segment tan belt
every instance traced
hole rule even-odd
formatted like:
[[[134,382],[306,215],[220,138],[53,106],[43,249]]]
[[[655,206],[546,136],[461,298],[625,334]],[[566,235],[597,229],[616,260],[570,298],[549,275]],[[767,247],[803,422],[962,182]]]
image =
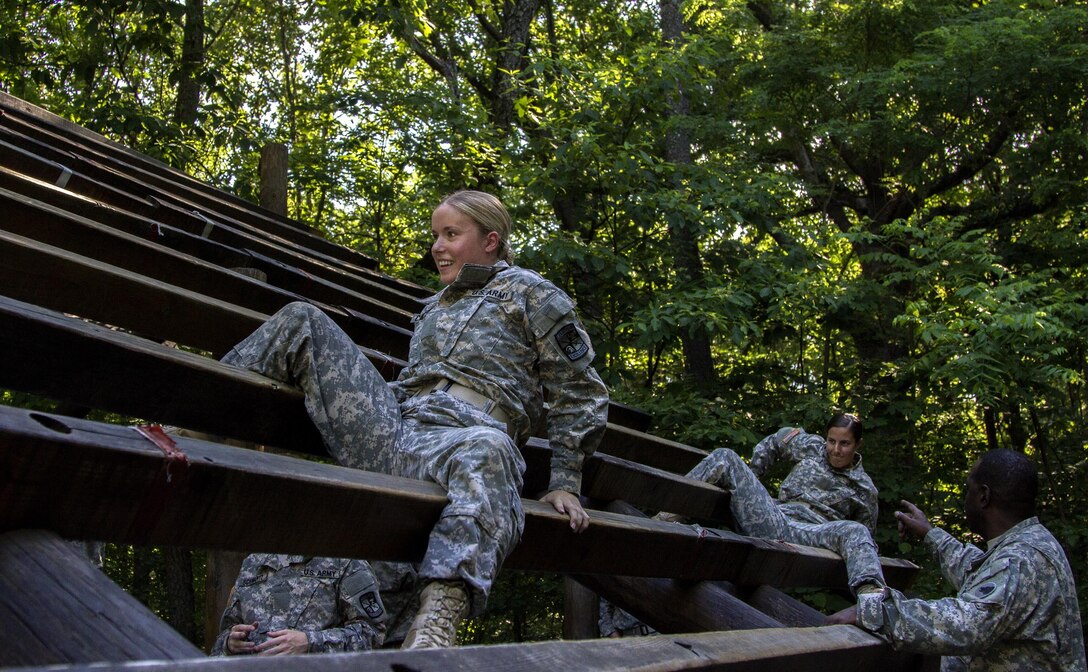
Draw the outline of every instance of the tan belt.
[[[473,406],[487,414],[496,420],[507,425],[510,432],[509,415],[492,400],[486,396],[475,391],[465,386],[444,378],[437,381],[434,385],[422,387],[414,396],[420,396],[430,394],[434,392],[444,392],[449,395]]]

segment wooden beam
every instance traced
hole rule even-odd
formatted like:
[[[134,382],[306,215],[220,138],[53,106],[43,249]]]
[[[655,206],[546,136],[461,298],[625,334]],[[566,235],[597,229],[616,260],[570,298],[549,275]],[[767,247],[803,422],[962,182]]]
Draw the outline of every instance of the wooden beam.
[[[476,672],[484,670],[531,672],[554,672],[558,670],[578,670],[582,672],[614,672],[619,669],[664,672],[673,670],[726,672],[730,671],[787,670],[791,672],[824,672],[841,669],[856,672],[903,672],[916,668],[888,663],[889,645],[853,626],[835,626],[827,628],[754,630],[583,641],[563,641],[406,651],[379,651],[316,657],[248,658],[244,667],[255,672],[285,672],[322,669],[331,672],[386,672],[396,670],[423,672]],[[96,672],[158,672],[168,670],[180,672],[203,672],[235,669],[240,663],[235,659],[153,662],[96,666]],[[48,672],[64,672],[75,668],[48,668]],[[45,668],[31,668],[20,672],[47,672]]]
[[[271,287],[259,281],[138,240],[119,241],[119,248],[131,247],[128,259],[139,258],[143,262],[122,268],[2,230],[0,226],[0,285],[5,295],[57,311],[74,314],[135,332],[157,341],[170,341],[222,355],[266,321],[269,315],[288,303],[306,299]],[[317,303],[359,346],[389,354],[399,372],[404,363],[398,359],[407,355],[409,332],[359,314]],[[152,271],[157,277],[141,275],[133,266]],[[254,308],[232,302],[243,301]]]
[[[409,561],[420,560],[428,534],[446,502],[445,492],[435,484],[178,437],[178,446],[188,457],[184,465],[164,457],[163,452],[130,428],[0,407],[0,529],[27,527],[50,529],[62,535],[144,545],[174,545],[242,551],[262,551]],[[832,552],[749,538],[725,532],[706,534],[691,527],[595,511],[588,531],[572,534],[566,518],[541,501],[523,500],[527,520],[522,540],[503,566],[517,569],[719,580],[751,585],[766,583],[782,586],[841,586],[846,574],[840,558]],[[903,560],[884,560],[884,572],[891,586],[904,586],[918,569]]]
[[[33,665],[136,661],[150,659],[184,660],[201,657],[201,651],[109,579],[69,543],[50,532],[39,530],[15,530],[0,535],[0,667]]]
[[[681,475],[686,474],[706,456],[706,452],[683,444],[630,428],[609,423],[608,432],[608,452],[615,456]]]
[[[339,289],[321,287],[317,289],[342,294],[365,297],[364,303],[378,303],[377,309],[387,305],[393,321],[398,311],[411,315],[420,309],[419,298],[377,281],[373,275],[356,275],[263,236],[257,235],[243,227],[215,215],[181,207],[150,195],[140,198],[77,174],[68,180],[66,191],[50,185],[62,168],[51,161],[12,166],[6,143],[0,142],[0,160],[4,165],[4,181],[10,188],[65,207],[69,204],[108,227],[118,227],[131,233],[134,225],[138,236],[165,244],[176,242],[177,238],[165,235],[161,227],[168,226],[196,237],[223,244],[249,254],[275,282],[281,276],[298,286],[329,284]],[[96,206],[89,214],[86,199],[90,199]],[[63,196],[67,193],[84,197],[84,201]],[[118,218],[116,210],[126,214]],[[279,265],[291,270],[287,274]],[[90,248],[75,250],[86,253]],[[33,183],[26,175],[38,181]],[[26,231],[16,231],[29,236]]]
[[[116,151],[117,145],[84,129],[80,132],[65,124],[43,123],[49,114],[39,108],[31,111],[29,104],[6,95],[0,95],[0,122],[9,132],[22,134],[39,146],[58,151],[69,151],[70,160],[87,169],[110,172],[111,181],[144,184],[144,191],[158,191],[190,207],[209,208],[297,246],[309,247],[314,254],[334,259],[347,268],[371,269],[377,266],[376,261],[359,252],[324,240],[308,232],[304,224],[262,209],[252,203],[203,183],[190,176],[130,150]]]
[[[599,617],[599,598],[596,593],[569,577],[564,577],[563,583],[564,589],[564,614],[562,636],[565,640],[594,639],[599,637],[598,621]]]
[[[784,627],[781,623],[742,601],[721,585],[708,581],[681,581],[670,579],[618,576],[599,574],[574,574],[573,578],[590,590],[596,592],[661,633],[699,632]]]
[[[684,582],[667,579],[598,575],[575,575],[571,577],[660,632],[667,633],[783,627],[782,623],[738,598],[738,588],[729,582]],[[635,517],[646,517],[639,510],[623,500],[617,499],[607,504],[607,511]],[[783,601],[791,599],[782,595]],[[818,625],[823,623],[821,614]]]
[[[825,615],[813,608],[771,586],[763,585],[752,588],[739,590],[737,595],[747,603],[787,626],[794,627],[817,627],[823,625],[825,621]]]
[[[0,296],[0,363],[0,385],[76,404],[320,456],[326,455],[324,446],[305,413],[300,392],[266,378],[186,352],[157,345],[128,334],[60,315],[33,305]],[[633,502],[648,509],[673,511],[704,520],[727,521],[729,496],[719,488],[600,453],[589,458],[584,466],[583,494],[598,500],[614,499],[622,492]],[[229,335],[245,328],[232,329],[230,311],[214,301],[188,300],[176,290],[145,306],[146,295],[134,284],[128,302],[110,302],[108,308],[141,314],[140,328],[154,330],[163,322],[180,326],[210,322]],[[551,453],[546,441],[532,438],[523,449],[526,459],[525,492],[531,495],[547,488]],[[115,292],[87,292],[87,285],[71,285],[71,290],[92,297],[113,297]],[[372,361],[390,376],[397,364],[388,367],[380,354],[371,353]],[[7,265],[15,256],[0,256],[0,281],[4,280]],[[115,280],[123,288],[140,279],[121,274]],[[27,277],[36,292],[39,288],[32,266]],[[151,321],[164,308],[168,309],[159,322]],[[4,251],[5,234],[0,233],[0,252]],[[259,323],[260,316],[249,316],[250,325]],[[170,332],[175,339],[185,333]],[[21,272],[12,272],[17,281]]]

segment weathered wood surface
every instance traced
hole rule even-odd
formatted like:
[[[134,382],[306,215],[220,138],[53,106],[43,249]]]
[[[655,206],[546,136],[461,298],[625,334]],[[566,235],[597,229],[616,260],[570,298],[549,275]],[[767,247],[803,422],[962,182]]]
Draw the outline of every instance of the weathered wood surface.
[[[766,585],[738,589],[736,594],[745,602],[785,625],[791,627],[815,627],[824,624],[825,616],[821,612],[787,595],[776,588]]]
[[[87,671],[104,672],[157,672],[167,670],[202,672],[241,668],[258,672],[307,671],[400,672],[551,672],[566,670],[589,672],[615,672],[619,670],[662,672],[669,670],[726,671],[788,670],[792,672],[826,672],[834,669],[855,672],[894,672],[901,669],[887,663],[889,647],[876,638],[851,625],[820,628],[757,630],[582,641],[561,641],[409,651],[378,651],[366,653],[285,658],[248,658],[244,663],[237,659],[155,662],[79,667],[48,668],[49,672]],[[46,668],[31,668],[20,672],[46,672]]]
[[[288,148],[286,144],[278,142],[270,142],[261,147],[258,169],[259,173],[259,202],[262,207],[277,214],[286,216],[288,204]]]
[[[200,657],[203,653],[97,569],[69,542],[63,541],[53,533],[40,530],[15,530],[0,535],[0,666],[9,667],[32,665],[135,661],[149,659],[181,660]]]
[[[672,579],[621,576],[597,574],[574,574],[574,579],[591,590],[599,594],[661,633],[675,633],[784,627],[783,624],[737,598],[732,591],[712,581],[680,581]]]
[[[124,192],[111,185],[97,182],[77,174],[67,179],[66,191],[91,200],[102,208],[109,207],[131,215],[118,219],[101,215],[100,220],[106,226],[132,226],[132,215],[148,220],[143,233],[148,237],[162,237],[156,226],[169,226],[193,235],[260,255],[261,268],[272,275],[277,269],[276,264],[285,264],[296,275],[300,273],[332,283],[409,313],[419,312],[419,297],[378,281],[375,274],[361,275],[331,264],[325,259],[308,254],[306,249],[287,246],[283,242],[226,219],[215,213],[206,213],[162,200],[153,195],[139,196]],[[18,174],[40,180],[34,194],[50,201],[72,201],[61,197],[57,188],[48,189],[60,170],[55,164],[12,152],[9,144],[0,140],[0,162],[8,174],[5,178],[10,184]]]
[[[244,551],[267,551],[347,557],[417,561],[422,557],[427,535],[446,502],[445,492],[435,484],[178,437],[178,446],[188,455],[187,466],[165,458],[161,450],[129,428],[0,407],[0,529],[23,527],[50,529],[62,535],[145,545],[174,545]],[[749,538],[723,531],[699,531],[689,527],[594,510],[591,527],[581,535],[570,532],[567,519],[539,501],[523,500],[527,525],[521,542],[504,566],[531,570],[724,580],[744,585],[839,586],[846,580],[842,559],[829,551]],[[902,560],[884,559],[884,572],[891,585],[903,587],[912,579],[917,567]]]
[[[790,618],[789,625],[819,626],[824,623],[824,615],[776,590],[773,595],[762,593],[755,595],[753,590],[740,589],[730,582],[697,582],[598,574],[594,575],[573,575],[573,579],[630,613],[659,632],[668,633],[782,627],[786,626],[774,614],[783,614]],[[635,517],[645,517],[640,511],[623,500],[617,499],[607,504],[607,511]],[[802,623],[797,622],[803,616],[807,619]]]
[[[567,640],[579,640],[594,639],[599,637],[599,598],[597,594],[568,576],[563,579],[564,595],[564,611],[562,637]]]
[[[304,410],[300,391],[202,356],[166,347],[123,333],[0,296],[0,385],[92,408],[99,408],[163,423],[192,428],[238,439],[321,456],[327,452]],[[728,495],[716,488],[601,453],[590,458],[585,466],[584,494],[595,499],[609,499],[615,491],[645,485],[645,491],[634,490],[630,499],[647,508],[672,510],[708,520],[727,508]],[[531,495],[547,488],[550,452],[545,441],[533,438],[524,449],[527,465],[525,492]],[[370,357],[383,373],[392,374],[396,368],[376,352]],[[181,323],[188,313],[178,310],[172,316]],[[6,264],[0,260],[0,278]],[[0,232],[0,250],[5,235]],[[194,314],[194,322],[204,318]]]
[[[199,181],[188,175],[120,145],[0,91],[0,125],[33,141],[36,149],[43,147],[55,153],[56,160],[74,170],[78,166],[108,177],[110,182],[143,185],[146,193],[156,191],[182,204],[221,213],[297,246],[310,248],[317,254],[334,259],[346,267],[352,266],[368,270],[377,266],[374,260],[358,252],[322,239],[310,233],[301,224]]]
[[[171,341],[222,355],[284,305],[306,299],[248,277],[132,237],[116,240],[118,253],[103,261],[6,231],[10,227],[0,224],[0,292],[10,297],[120,327],[159,341]],[[357,344],[400,360],[407,356],[410,331],[333,306],[317,303]],[[113,261],[120,261],[125,267],[113,265]],[[4,194],[0,189],[0,204]]]

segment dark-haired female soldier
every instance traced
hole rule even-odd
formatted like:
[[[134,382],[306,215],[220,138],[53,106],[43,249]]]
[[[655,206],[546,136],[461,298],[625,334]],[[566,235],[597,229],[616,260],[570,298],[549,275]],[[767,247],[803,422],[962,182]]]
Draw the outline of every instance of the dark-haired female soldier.
[[[749,464],[728,448],[718,448],[688,473],[687,477],[715,485],[731,493],[731,511],[741,534],[827,549],[839,553],[846,563],[850,588],[857,594],[882,590],[885,584],[872,532],[875,528],[878,510],[877,489],[862,467],[859,449],[862,442],[863,426],[858,417],[848,414],[835,414],[828,423],[823,436],[808,433],[800,428],[786,427],[760,441],[755,447]],[[759,480],[777,460],[788,460],[796,464],[781,484],[777,500],[773,498]],[[675,516],[658,514],[660,519],[677,520]]]

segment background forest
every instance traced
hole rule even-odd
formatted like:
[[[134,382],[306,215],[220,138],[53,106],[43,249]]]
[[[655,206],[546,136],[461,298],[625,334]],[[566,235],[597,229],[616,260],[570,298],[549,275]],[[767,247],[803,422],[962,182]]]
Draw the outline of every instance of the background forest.
[[[429,211],[444,193],[466,186],[492,191],[512,207],[519,264],[541,271],[576,298],[615,398],[652,412],[654,433],[705,449],[728,444],[745,454],[759,438],[785,424],[820,431],[833,408],[855,412],[865,418],[864,463],[881,491],[880,550],[932,567],[920,550],[899,542],[891,512],[907,497],[954,532],[963,533],[961,489],[967,470],[981,451],[1000,446],[1027,452],[1041,469],[1043,520],[1065,545],[1079,582],[1081,609],[1088,607],[1088,272],[1088,6],[1061,0],[566,0],[76,0],[0,2],[0,88],[244,197],[256,200],[258,148],[274,140],[290,148],[290,213],[331,239],[373,255],[385,272],[428,284]],[[476,642],[556,638],[562,595],[553,578],[509,574],[505,589],[467,635]],[[162,613],[174,609],[148,581],[176,550],[110,549],[106,569]],[[927,572],[916,588],[927,596],[948,593],[935,573]],[[171,621],[197,639],[198,626],[183,605]]]

